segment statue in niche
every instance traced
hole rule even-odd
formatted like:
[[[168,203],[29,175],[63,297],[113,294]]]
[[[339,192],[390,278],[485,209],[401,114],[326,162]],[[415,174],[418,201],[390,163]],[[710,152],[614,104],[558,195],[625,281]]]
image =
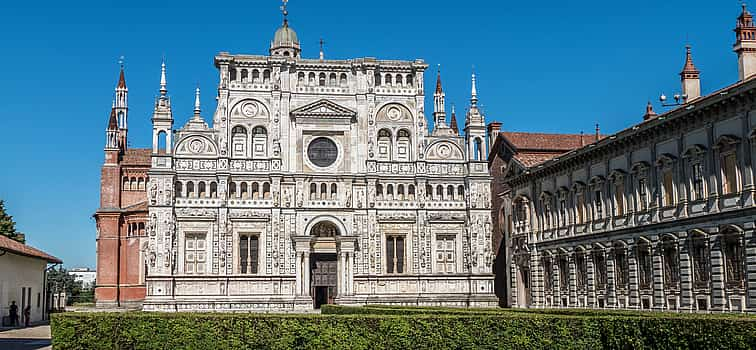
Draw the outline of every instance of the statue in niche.
[[[362,190],[361,190],[357,191],[358,198],[357,201],[357,206],[358,208],[362,208],[363,207],[364,195]]]
[[[153,214],[150,214],[150,220],[149,218],[148,228],[150,236],[155,236],[156,234],[157,216],[155,213],[151,213]]]
[[[347,191],[345,203],[345,207],[350,208],[352,207],[352,191]]]
[[[276,191],[274,191],[272,195],[273,197],[273,203],[274,207],[279,207],[279,200],[280,202],[279,193]]]
[[[288,188],[284,188],[283,193],[284,202],[284,206],[288,208],[289,207],[291,206],[291,199],[290,194]]]
[[[158,186],[157,183],[153,182],[150,188],[150,201],[151,205],[157,205],[158,190]]]
[[[149,263],[150,267],[155,268],[156,266],[156,253],[153,251],[152,250],[149,254]]]
[[[281,152],[280,140],[276,139],[273,144],[273,156],[275,157],[279,157]]]

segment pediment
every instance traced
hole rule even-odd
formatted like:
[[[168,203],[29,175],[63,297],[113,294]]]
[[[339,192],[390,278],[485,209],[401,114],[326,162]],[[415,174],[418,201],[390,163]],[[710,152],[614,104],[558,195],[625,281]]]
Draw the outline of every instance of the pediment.
[[[291,115],[297,118],[335,119],[352,119],[356,118],[357,113],[350,109],[325,99],[322,99],[297,108],[291,111]]]

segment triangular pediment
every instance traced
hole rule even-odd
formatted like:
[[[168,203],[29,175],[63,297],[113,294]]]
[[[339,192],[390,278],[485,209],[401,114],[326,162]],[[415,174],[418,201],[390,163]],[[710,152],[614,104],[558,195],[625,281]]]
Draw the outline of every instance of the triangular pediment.
[[[356,112],[348,108],[325,99],[322,99],[297,108],[291,111],[291,115],[298,118],[302,117],[307,118],[356,118]]]

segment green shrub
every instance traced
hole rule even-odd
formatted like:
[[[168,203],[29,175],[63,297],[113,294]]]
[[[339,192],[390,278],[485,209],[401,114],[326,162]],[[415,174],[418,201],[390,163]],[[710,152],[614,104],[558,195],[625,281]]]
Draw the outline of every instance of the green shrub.
[[[56,350],[77,349],[320,349],[647,349],[756,349],[756,319],[740,317],[677,317],[667,314],[650,317],[642,315],[584,315],[578,316],[491,309],[410,308],[402,307],[359,307],[325,306],[321,315],[185,313],[67,313],[52,315],[53,346]]]

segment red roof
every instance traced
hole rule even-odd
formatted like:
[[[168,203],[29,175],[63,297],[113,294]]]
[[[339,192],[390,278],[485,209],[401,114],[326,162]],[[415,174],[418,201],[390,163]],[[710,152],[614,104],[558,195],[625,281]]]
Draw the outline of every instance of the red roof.
[[[527,150],[550,151],[570,151],[579,148],[597,141],[595,135],[587,134],[552,134],[540,133],[518,132],[501,132],[500,135],[506,139],[521,152]],[[606,136],[600,135],[599,139]]]
[[[136,166],[144,166],[148,167],[151,166],[151,149],[127,149],[123,155],[121,164],[125,165]]]
[[[518,132],[500,132],[499,136],[504,139],[515,148],[515,153],[514,157],[526,167],[531,167],[556,157],[563,154],[590,144],[596,141],[596,135],[576,134],[554,134],[540,133]],[[600,135],[599,139],[606,136]]]
[[[109,130],[117,130],[117,120],[116,116],[115,111],[114,109],[111,109],[111,113],[109,118],[108,129]]]
[[[120,88],[126,88],[125,77],[123,68],[121,68],[120,72],[119,79],[117,87]]]
[[[21,243],[1,234],[0,237],[0,250],[5,251],[16,254],[45,260],[49,263],[55,263],[59,264],[63,262],[63,261],[55,257],[35,248],[25,244]]]

